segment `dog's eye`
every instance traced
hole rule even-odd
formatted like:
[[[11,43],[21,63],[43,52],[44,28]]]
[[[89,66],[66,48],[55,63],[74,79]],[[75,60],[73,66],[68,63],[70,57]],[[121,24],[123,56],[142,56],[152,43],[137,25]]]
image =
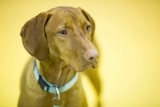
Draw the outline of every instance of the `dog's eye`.
[[[86,25],[86,31],[89,32],[91,31],[91,26],[90,25]]]
[[[57,33],[60,34],[62,36],[64,36],[68,34],[67,30],[62,30]]]

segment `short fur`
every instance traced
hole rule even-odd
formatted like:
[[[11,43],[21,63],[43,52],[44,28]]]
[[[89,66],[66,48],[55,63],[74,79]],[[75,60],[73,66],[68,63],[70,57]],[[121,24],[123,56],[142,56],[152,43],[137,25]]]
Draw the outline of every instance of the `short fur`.
[[[86,70],[91,67],[95,68],[97,64],[98,57],[98,53],[97,48],[93,44],[95,25],[94,21],[90,15],[87,12],[80,8],[64,7],[58,7],[50,10],[46,12],[43,12],[31,19],[22,27],[21,34],[22,40],[24,47],[33,57],[29,61],[26,66],[23,73],[21,83],[21,92],[19,100],[18,107],[53,107],[52,99],[56,95],[45,92],[41,89],[34,76],[33,72],[33,68],[35,59],[37,60],[38,64],[38,68],[40,72],[46,79],[48,81],[53,84],[57,84],[59,86],[63,86],[67,82],[74,76],[76,72],[85,71],[87,75],[93,83],[96,89],[98,94],[100,93],[100,83],[99,79],[98,74],[95,70],[91,69],[87,71]],[[61,98],[61,102],[62,107],[87,107],[87,104],[83,88],[81,83],[81,79],[79,74],[79,79],[72,88],[65,92],[60,94]]]

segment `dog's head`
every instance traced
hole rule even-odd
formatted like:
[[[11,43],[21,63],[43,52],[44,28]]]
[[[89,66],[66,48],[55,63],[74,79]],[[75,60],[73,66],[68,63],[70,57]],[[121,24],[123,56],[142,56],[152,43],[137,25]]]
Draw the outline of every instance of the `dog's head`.
[[[80,8],[64,7],[58,7],[50,10],[46,12],[41,13],[27,22],[23,27],[21,31],[21,33],[23,44],[25,48],[32,56],[36,57],[40,61],[60,59],[65,62],[68,66],[72,66],[74,70],[81,71],[85,70],[86,69],[91,66],[96,67],[98,55],[98,52],[96,48],[93,44],[95,25],[94,21],[90,15],[87,12]]]

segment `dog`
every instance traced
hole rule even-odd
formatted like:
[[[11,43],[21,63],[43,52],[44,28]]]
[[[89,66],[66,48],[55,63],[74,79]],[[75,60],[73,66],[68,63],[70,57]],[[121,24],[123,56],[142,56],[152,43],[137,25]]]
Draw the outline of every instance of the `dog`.
[[[25,66],[21,81],[20,94],[18,105],[18,107],[86,107],[88,106],[85,95],[84,90],[82,86],[80,72],[85,71],[84,73],[88,76],[96,90],[98,95],[100,94],[100,87],[101,87],[99,78],[98,73],[95,69],[98,63],[98,50],[94,44],[93,45],[95,27],[95,23],[92,17],[83,9],[79,8],[61,6],[59,7],[53,8],[45,12],[42,12],[25,23],[21,30],[21,36],[23,45],[26,50],[32,57]]]

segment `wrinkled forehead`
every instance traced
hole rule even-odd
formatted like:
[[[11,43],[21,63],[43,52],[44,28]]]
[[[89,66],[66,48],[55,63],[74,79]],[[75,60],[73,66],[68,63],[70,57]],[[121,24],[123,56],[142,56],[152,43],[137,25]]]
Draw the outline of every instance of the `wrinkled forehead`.
[[[82,11],[81,13],[80,9],[71,7],[57,7],[56,9],[55,7],[53,14],[56,16],[61,16],[61,18],[67,17],[74,18],[75,19],[79,18],[83,16]],[[63,16],[64,16],[65,17],[63,17]]]
[[[52,14],[52,15],[49,21],[50,24],[52,24],[52,27],[56,27],[60,25],[69,26],[74,23],[79,24],[87,22],[87,20],[84,16],[80,9],[76,8],[68,7],[60,7],[56,8],[52,10],[51,10],[48,12]]]

